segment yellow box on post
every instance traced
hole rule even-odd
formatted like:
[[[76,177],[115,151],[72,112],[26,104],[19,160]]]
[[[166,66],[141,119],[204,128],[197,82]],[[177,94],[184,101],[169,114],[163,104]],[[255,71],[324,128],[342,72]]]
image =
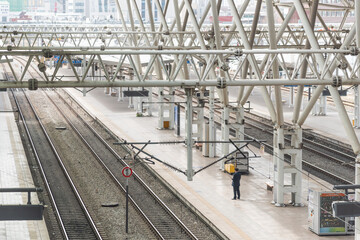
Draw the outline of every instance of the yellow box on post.
[[[234,164],[225,164],[225,171],[229,173],[230,173],[230,174],[235,172],[235,168]]]
[[[163,121],[163,127],[164,129],[168,129],[170,125],[170,122],[168,121]]]

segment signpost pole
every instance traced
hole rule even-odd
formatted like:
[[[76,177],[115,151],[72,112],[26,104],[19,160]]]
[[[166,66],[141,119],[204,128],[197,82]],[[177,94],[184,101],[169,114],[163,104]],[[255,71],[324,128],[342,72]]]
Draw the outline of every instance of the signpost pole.
[[[127,234],[128,232],[128,207],[129,193],[129,189],[128,187],[129,183],[129,179],[128,181],[129,178],[132,174],[133,173],[131,168],[129,167],[124,167],[122,170],[122,174],[126,179],[126,224],[125,229]]]
[[[128,178],[126,178],[126,233],[128,233]]]
[[[180,136],[180,103],[178,103],[177,106],[177,136]]]

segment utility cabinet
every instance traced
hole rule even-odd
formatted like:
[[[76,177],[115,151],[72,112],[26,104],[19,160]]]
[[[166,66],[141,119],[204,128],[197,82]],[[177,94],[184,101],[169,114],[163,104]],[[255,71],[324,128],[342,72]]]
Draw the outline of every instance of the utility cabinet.
[[[353,218],[337,218],[333,217],[333,213],[332,204],[333,201],[342,201],[346,200],[345,192],[335,191],[317,191],[313,189],[309,189],[308,219],[309,229],[318,235],[342,235],[353,234],[353,227],[351,223],[353,222]]]

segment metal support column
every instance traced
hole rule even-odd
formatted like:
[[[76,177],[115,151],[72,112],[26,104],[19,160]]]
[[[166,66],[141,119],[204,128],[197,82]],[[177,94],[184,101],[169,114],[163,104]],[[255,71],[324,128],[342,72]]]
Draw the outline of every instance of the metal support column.
[[[81,63],[81,75],[83,76],[85,74],[86,64],[86,55],[83,55],[83,59]],[[84,97],[86,96],[86,88],[83,88],[82,92]]]
[[[163,93],[164,89],[163,87],[159,87],[158,90],[158,101],[160,102],[158,112],[158,129],[163,129],[164,121],[163,116],[164,118],[164,104],[160,103],[164,101],[163,97]]]
[[[116,99],[120,102],[123,102],[124,100],[123,92],[123,88],[121,87],[119,87],[118,90],[118,99]],[[123,74],[120,70],[120,79],[124,79],[122,78],[126,76],[123,76]]]
[[[318,115],[322,116],[326,116],[327,112],[327,97],[325,96],[321,96],[320,98],[319,109],[319,113]]]
[[[222,143],[222,151],[221,155],[223,156],[227,156],[225,155],[229,154],[229,108],[225,106],[222,112],[221,123],[221,140],[225,142]],[[223,170],[224,170],[225,161],[226,159],[222,160],[224,161],[221,161],[220,169]]]
[[[291,200],[295,207],[296,206],[303,206],[302,201],[301,203],[302,197],[302,128],[299,126],[294,126],[293,129],[289,129],[291,136],[291,148],[288,152],[291,157],[291,162],[290,167],[287,171],[291,173],[291,187],[290,185],[292,196]]]
[[[186,109],[187,129],[186,139],[187,145],[187,168],[186,172],[187,178],[188,181],[192,181],[194,172],[193,169],[192,149],[193,142],[192,139],[192,122],[193,116],[192,101],[193,89],[191,88],[187,88],[186,90],[185,88],[187,99]]]
[[[302,131],[301,127],[297,126],[293,126],[288,129],[284,129],[281,127],[277,128],[274,132],[274,154],[273,158],[274,164],[274,188],[275,188],[273,193],[274,197],[274,202],[276,206],[284,206],[284,193],[291,193],[291,203],[295,206],[303,206],[301,201],[302,199]],[[290,184],[285,184],[285,174],[291,174],[291,180]],[[289,136],[291,139],[291,144],[288,146],[285,145],[285,136]],[[291,160],[290,164],[284,163],[285,155],[291,156]]]
[[[133,97],[129,97],[128,109],[129,108],[133,108],[134,106],[133,101]],[[128,73],[130,80],[133,80],[134,76],[134,72],[133,71],[129,69],[129,73]],[[132,89],[131,87],[130,90]]]
[[[172,88],[169,88],[169,94],[165,94],[164,92],[164,88],[160,87],[162,88],[158,88],[158,99],[159,103],[158,118],[158,129],[174,129],[174,94]],[[168,127],[163,126],[166,121],[167,125]],[[165,103],[166,101],[167,99],[170,103]]]
[[[215,96],[214,98],[215,92],[214,87],[210,87],[209,100],[209,141],[215,141],[216,141],[216,128],[214,120],[214,112]],[[213,142],[211,142],[209,145],[209,157],[215,157],[216,155],[216,144]]]
[[[360,3],[359,1],[355,1],[355,11],[356,23],[355,21],[356,27],[356,44],[359,49],[360,47]],[[355,167],[355,184],[360,184],[360,155],[357,151],[357,155]],[[360,240],[360,219],[359,217],[355,217],[355,240]],[[355,201],[360,201],[360,189],[356,189],[355,192]],[[357,94],[359,95],[359,87],[355,87],[357,88]],[[358,73],[358,78],[360,75],[360,70],[358,70],[357,75]],[[359,105],[359,101],[358,101],[354,103]],[[359,115],[357,115],[358,123],[359,121]],[[359,96],[357,96],[358,100]]]
[[[355,160],[355,185],[360,184],[360,154],[358,154]],[[355,240],[360,240],[360,219],[359,217],[355,217]],[[355,189],[355,201],[360,201],[360,189]]]
[[[360,128],[360,88],[358,84],[354,89],[354,99],[355,97],[354,104],[354,127],[359,128]]]
[[[273,199],[273,203],[277,206],[284,206],[284,150],[283,152],[284,146],[284,130],[282,127],[278,127],[274,130],[273,139],[273,145],[274,149],[273,153],[274,175],[274,180]]]
[[[235,132],[235,140],[241,140],[239,141],[245,140],[244,131],[245,127],[244,127],[245,122],[244,113],[244,108],[242,105],[241,107],[232,109],[234,110],[232,111],[235,112],[236,116],[236,122],[232,124],[232,128],[234,128]]]
[[[152,102],[153,90],[153,88],[152,87],[148,88],[149,91],[148,102]],[[152,116],[152,108],[150,103],[147,109],[147,112],[148,116]]]
[[[290,87],[289,102],[289,107],[294,107],[294,87]]]
[[[196,119],[193,119],[192,123],[196,126],[196,131],[195,133],[194,131],[192,136],[198,141],[203,141],[203,137],[204,119],[204,108],[202,107],[193,107],[193,112],[195,113]]]

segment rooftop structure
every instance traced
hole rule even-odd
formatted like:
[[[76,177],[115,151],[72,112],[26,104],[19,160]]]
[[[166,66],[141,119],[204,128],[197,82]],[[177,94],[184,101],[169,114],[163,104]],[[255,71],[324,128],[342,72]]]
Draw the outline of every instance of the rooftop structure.
[[[294,206],[303,206],[302,164],[303,160],[303,132],[306,121],[310,115],[321,116],[327,115],[327,98],[331,96],[343,128],[355,156],[355,183],[360,185],[360,143],[354,128],[360,127],[360,1],[343,0],[339,1],[285,1],[261,0],[253,1],[215,0],[205,1],[177,0],[169,1],[155,0],[89,1],[74,0],[65,2],[50,2],[50,12],[66,15],[66,10],[76,15],[76,20],[58,24],[56,16],[51,16],[47,23],[5,24],[0,33],[0,54],[13,78],[0,82],[0,88],[27,88],[32,91],[41,88],[62,88],[71,87],[81,89],[83,95],[94,88],[103,87],[108,91],[128,96],[141,95],[150,104],[159,104],[158,119],[158,129],[173,129],[175,125],[176,90],[184,90],[186,109],[186,151],[187,161],[185,173],[188,181],[192,181],[195,174],[192,145],[196,141],[207,143],[208,157],[215,157],[217,137],[212,129],[216,129],[215,118],[219,118],[221,129],[221,156],[229,156],[231,144],[239,148],[235,141],[245,141],[245,107],[256,87],[260,89],[263,109],[271,120],[273,136],[273,160],[272,164],[273,204],[279,207],[285,206],[288,198]],[[348,111],[342,98],[348,89],[354,89],[354,112]],[[282,87],[291,87],[291,112],[285,112]],[[360,236],[360,220],[355,218],[355,237]],[[141,116],[143,103],[129,100],[129,108],[139,105]],[[41,77],[32,77],[28,72],[34,67]],[[219,159],[220,169],[225,170],[226,158]],[[21,71],[17,71],[14,61],[23,63]],[[220,105],[221,116],[215,115],[217,101]],[[152,102],[152,94],[157,95],[157,103]],[[283,161],[287,156],[291,160],[288,165]],[[360,192],[356,192],[355,199],[360,201]],[[235,131],[233,140],[230,136],[230,130]],[[204,111],[204,105],[209,106],[209,111]],[[193,105],[193,98],[197,99],[197,105]],[[232,90],[237,95],[231,98]],[[291,115],[289,123],[284,122]]]

